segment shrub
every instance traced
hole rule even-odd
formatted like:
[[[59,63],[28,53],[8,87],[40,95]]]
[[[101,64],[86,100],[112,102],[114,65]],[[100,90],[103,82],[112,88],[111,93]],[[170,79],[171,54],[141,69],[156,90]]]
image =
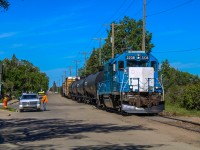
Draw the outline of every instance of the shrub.
[[[200,85],[189,85],[187,86],[186,86],[182,95],[182,97],[180,101],[181,106],[186,108],[187,109],[193,109],[200,110]]]

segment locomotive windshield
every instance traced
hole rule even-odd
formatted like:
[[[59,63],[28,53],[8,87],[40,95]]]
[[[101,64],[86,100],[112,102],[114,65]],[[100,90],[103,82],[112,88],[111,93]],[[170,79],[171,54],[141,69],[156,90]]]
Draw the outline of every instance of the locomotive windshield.
[[[147,62],[137,61],[127,61],[127,67],[147,67]]]

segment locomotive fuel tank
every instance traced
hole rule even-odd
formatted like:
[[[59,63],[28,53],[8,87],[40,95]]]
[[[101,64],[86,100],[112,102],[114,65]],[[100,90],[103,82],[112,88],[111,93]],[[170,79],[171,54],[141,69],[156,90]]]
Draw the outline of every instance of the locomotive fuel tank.
[[[84,83],[85,89],[85,91],[91,95],[95,98],[97,95],[97,83],[103,81],[104,76],[104,72],[102,71],[95,74],[92,74],[87,77],[86,78]]]

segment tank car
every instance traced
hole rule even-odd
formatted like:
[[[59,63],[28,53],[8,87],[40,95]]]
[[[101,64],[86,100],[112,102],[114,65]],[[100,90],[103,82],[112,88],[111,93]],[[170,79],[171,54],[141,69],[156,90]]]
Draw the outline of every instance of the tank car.
[[[100,72],[95,73],[97,74],[92,74],[87,77],[86,78],[84,84],[86,99],[87,102],[95,104],[93,103],[96,103],[97,95],[97,84],[103,80],[103,71]]]
[[[158,61],[154,56],[149,53],[145,53],[144,51],[127,51],[122,54],[118,55],[114,58],[109,60],[104,66],[104,76],[102,81],[98,82],[97,95],[97,105],[108,108],[117,110],[122,112],[133,113],[158,113],[164,110],[163,91],[162,86],[158,78],[158,69],[159,65]]]
[[[83,78],[78,81],[77,82],[77,88],[76,86],[77,90],[77,96],[76,94],[77,99],[79,102],[83,102],[85,98],[85,93],[84,84],[85,78]]]

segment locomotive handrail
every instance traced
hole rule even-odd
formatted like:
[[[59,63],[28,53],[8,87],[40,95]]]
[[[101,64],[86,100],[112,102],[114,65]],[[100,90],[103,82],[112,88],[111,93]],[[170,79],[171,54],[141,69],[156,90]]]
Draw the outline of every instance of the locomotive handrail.
[[[163,102],[164,100],[164,95],[165,97],[164,92],[165,94],[163,83],[161,84],[161,83],[158,78],[156,78],[159,84],[160,84],[162,88]],[[162,81],[162,76],[164,75],[161,75],[161,79]]]
[[[124,78],[124,74],[125,74],[123,71],[123,76],[121,85],[120,89],[120,93],[122,92],[122,88],[124,81],[123,83]]]
[[[140,81],[140,78],[130,78],[133,80],[138,80],[138,84],[137,87],[139,92],[141,88],[142,89],[145,89],[141,87],[140,84],[144,85],[144,87],[147,83],[148,85],[147,84],[148,87],[148,91],[150,91],[150,87],[149,80],[155,79],[154,80],[156,79],[154,78],[144,78],[148,81],[144,83]],[[133,86],[134,86],[134,85],[133,84]]]
[[[139,92],[139,78],[130,78],[133,80],[137,80],[138,82],[137,87]],[[134,86],[134,85],[133,84],[133,86]]]
[[[126,85],[128,83],[128,79],[123,88],[123,92]]]
[[[102,81],[97,84],[100,85],[101,83],[101,87],[100,88],[99,86],[99,91],[101,91],[101,88],[103,85],[107,85],[105,84],[111,82],[108,80],[104,80],[106,81]]]
[[[99,84],[98,82],[98,90],[99,88],[99,91],[104,83],[100,82]]]

